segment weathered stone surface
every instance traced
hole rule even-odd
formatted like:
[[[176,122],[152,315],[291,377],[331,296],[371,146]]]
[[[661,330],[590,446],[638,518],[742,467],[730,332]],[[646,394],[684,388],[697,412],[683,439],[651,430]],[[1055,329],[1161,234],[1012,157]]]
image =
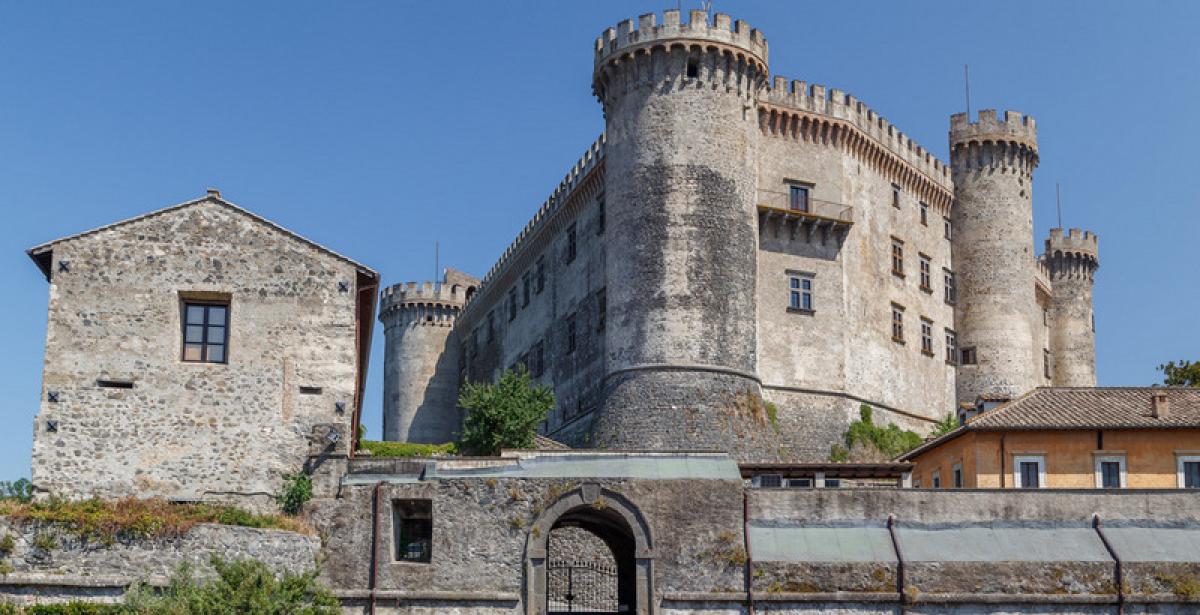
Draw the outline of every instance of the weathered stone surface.
[[[331,452],[345,452],[355,407],[357,368],[356,295],[368,271],[211,195],[190,203],[50,244],[50,295],[41,407],[34,428],[32,479],[38,489],[63,496],[155,496],[188,500],[236,499],[244,506],[270,508],[282,474],[298,471],[309,453],[328,447]],[[227,363],[183,362],[182,302],[187,299],[219,300],[229,303]],[[319,424],[340,432],[337,445],[309,440]],[[99,380],[127,381],[129,388],[103,388]]]

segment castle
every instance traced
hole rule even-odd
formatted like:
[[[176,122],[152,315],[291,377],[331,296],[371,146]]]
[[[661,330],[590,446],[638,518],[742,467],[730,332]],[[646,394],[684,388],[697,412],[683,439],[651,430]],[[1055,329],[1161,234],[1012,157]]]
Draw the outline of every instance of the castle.
[[[1031,183],[1039,156],[1034,118],[1011,112],[952,116],[949,135],[951,163],[943,163],[855,97],[837,89],[768,76],[768,45],[763,33],[738,20],[693,11],[687,24],[669,10],[660,24],[652,13],[608,29],[594,43],[593,90],[603,109],[607,127],[479,284],[460,275],[441,284],[397,285],[384,290],[379,313],[387,331],[384,412],[387,438],[433,443],[452,439],[460,418],[454,402],[459,382],[493,380],[503,369],[524,363],[537,381],[553,386],[559,403],[543,427],[544,434],[573,446],[627,449],[699,448],[737,451],[743,459],[822,459],[864,402],[888,421],[925,434],[932,421],[1045,386],[1095,386],[1092,278],[1098,266],[1098,238],[1088,231],[1053,229],[1041,257],[1034,254]]]

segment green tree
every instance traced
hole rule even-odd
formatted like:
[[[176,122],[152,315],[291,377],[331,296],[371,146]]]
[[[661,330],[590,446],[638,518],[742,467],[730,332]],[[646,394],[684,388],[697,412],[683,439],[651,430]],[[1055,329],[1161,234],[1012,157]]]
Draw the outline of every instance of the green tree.
[[[933,429],[930,434],[930,438],[935,438],[945,434],[956,429],[960,426],[959,422],[954,415],[948,413],[934,425]]]
[[[202,583],[194,579],[191,567],[185,564],[176,570],[167,587],[160,591],[145,585],[135,585],[125,597],[125,612],[140,615],[222,615],[232,613],[250,613],[258,615],[337,615],[341,612],[339,600],[316,581],[316,573],[293,574],[289,572],[277,577],[263,562],[248,560],[227,562],[215,556],[211,561],[217,577]]]
[[[27,503],[33,500],[33,484],[27,479],[21,478],[15,481],[0,481],[0,500],[5,499],[15,500],[19,502]]]
[[[1177,362],[1171,361],[1161,365],[1156,368],[1164,373],[1164,379],[1163,383],[1170,386],[1200,387],[1200,361],[1194,362],[1181,360]]]
[[[468,454],[487,455],[497,454],[501,448],[533,448],[538,424],[542,422],[555,404],[555,396],[548,386],[534,386],[528,371],[523,365],[514,370],[506,370],[495,384],[466,383],[459,397],[459,406],[468,410],[458,448]]]

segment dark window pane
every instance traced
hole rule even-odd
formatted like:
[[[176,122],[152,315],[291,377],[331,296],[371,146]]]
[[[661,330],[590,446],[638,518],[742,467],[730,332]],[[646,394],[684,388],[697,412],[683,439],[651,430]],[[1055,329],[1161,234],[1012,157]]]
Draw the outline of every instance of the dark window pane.
[[[1038,464],[1035,462],[1021,462],[1022,488],[1039,488],[1039,479]]]
[[[224,346],[220,345],[209,345],[207,348],[207,360],[211,362],[224,362],[225,356]]]
[[[197,305],[188,305],[186,308],[186,318],[187,324],[203,324],[204,320],[204,307]]]
[[[184,360],[189,361],[198,361],[202,360],[202,346],[199,344],[186,344],[184,351]]]
[[[188,325],[186,328],[185,342],[192,343],[203,343],[203,337],[204,327],[195,325]]]
[[[1200,462],[1184,462],[1184,486],[1187,488],[1200,488]]]
[[[227,311],[225,307],[217,306],[212,306],[208,308],[209,310],[209,325],[220,325],[224,326],[227,322]]]

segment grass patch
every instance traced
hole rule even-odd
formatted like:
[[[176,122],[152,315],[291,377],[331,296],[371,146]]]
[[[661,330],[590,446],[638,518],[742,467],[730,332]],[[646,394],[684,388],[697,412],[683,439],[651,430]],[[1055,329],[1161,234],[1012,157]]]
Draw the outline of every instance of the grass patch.
[[[369,451],[375,457],[432,457],[458,455],[457,443],[431,444],[407,443],[403,442],[379,441],[361,440],[358,445],[361,449]]]
[[[160,499],[85,500],[71,501],[52,498],[46,501],[25,503],[12,500],[0,501],[0,516],[6,516],[17,522],[41,522],[62,524],[73,534],[81,538],[110,543],[119,536],[138,538],[153,538],[182,535],[197,524],[207,523],[256,528],[280,529],[308,534],[312,533],[311,529],[297,519],[275,514],[259,515],[231,506],[204,504],[173,504]]]

